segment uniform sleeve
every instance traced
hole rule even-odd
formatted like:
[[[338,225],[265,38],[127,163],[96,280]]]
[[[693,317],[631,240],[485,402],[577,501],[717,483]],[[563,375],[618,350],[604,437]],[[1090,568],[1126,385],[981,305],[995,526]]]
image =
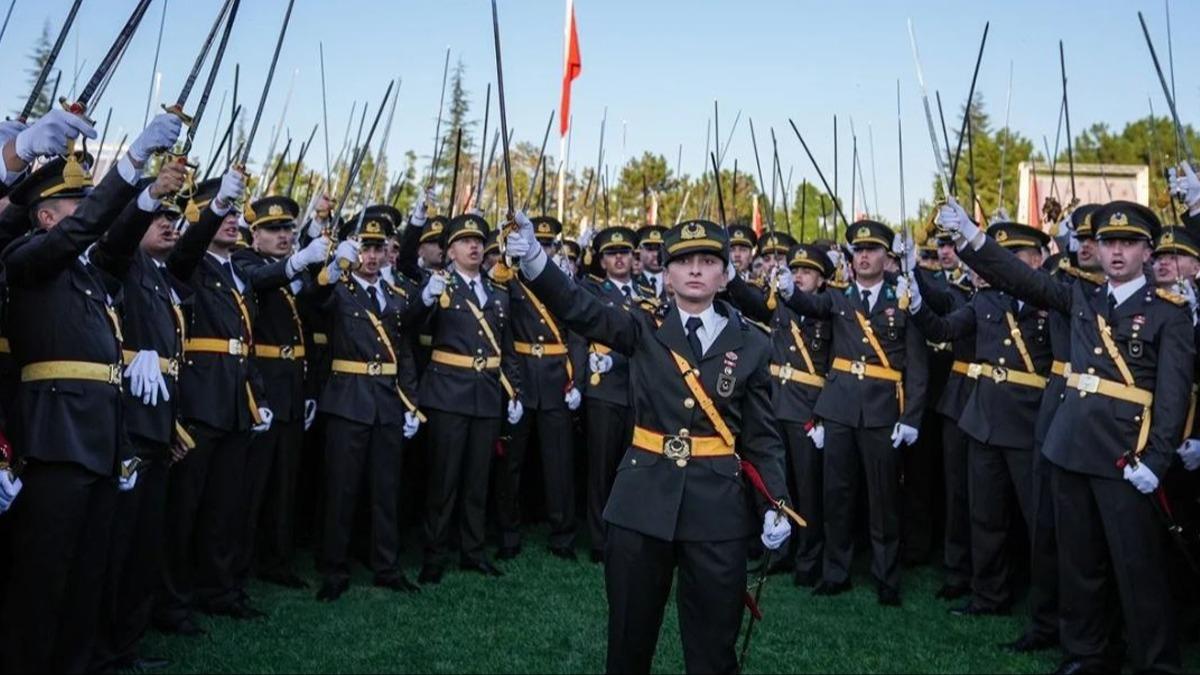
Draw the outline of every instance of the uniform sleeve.
[[[403,232],[397,254],[396,269],[410,279],[420,284],[422,276],[417,262],[420,236],[424,226],[416,226],[410,221]]]
[[[415,406],[419,406],[418,397],[419,386],[418,388],[417,368],[412,346],[412,341],[401,333],[397,332],[393,339],[397,357],[398,368],[397,383],[404,395]]]
[[[944,316],[940,316],[924,303],[917,312],[910,312],[911,317],[927,339],[936,342],[948,342],[972,336],[976,330],[976,323],[974,307],[974,303],[968,303]]]
[[[91,260],[97,267],[118,278],[123,278],[131,265],[134,256],[139,249],[141,240],[154,219],[154,212],[142,210],[136,200],[130,200],[108,230],[101,238],[89,256]]]
[[[764,351],[764,357],[754,370],[747,383],[746,395],[742,405],[742,423],[737,445],[738,451],[757,469],[770,493],[777,499],[786,499],[789,503],[784,462],[784,449],[771,401],[771,385],[767,359],[768,353]]]
[[[286,267],[287,263],[286,259],[275,262],[268,262],[258,255],[249,251],[238,251],[232,257],[233,264],[238,268],[238,273],[248,281],[249,286],[257,292],[271,291],[283,287],[290,282]]]
[[[212,209],[211,204],[202,210],[200,221],[186,228],[167,260],[168,271],[178,279],[186,281],[191,279],[202,260],[209,245],[224,220],[224,216],[216,214]]]
[[[923,269],[918,269],[914,275],[925,305],[941,316],[949,313],[962,304],[961,297],[949,288],[949,284],[936,283],[928,271]]]
[[[500,337],[502,354],[501,363],[502,370],[515,392],[514,399],[519,399],[522,387],[521,368],[515,348],[512,327],[513,322],[510,310],[509,296],[505,294],[503,304],[504,313],[509,318],[505,321],[503,333]]]
[[[1054,280],[1049,273],[1031,268],[990,238],[987,238],[983,246],[976,251],[969,245],[959,253],[963,261],[990,284],[1024,301],[1039,307],[1069,314],[1071,303],[1071,291],[1069,287]]]
[[[820,293],[806,293],[797,289],[786,302],[789,308],[801,315],[819,318],[830,318],[833,313],[834,293],[830,292]]]
[[[1172,306],[1168,308],[1170,315],[1162,329],[1157,365],[1156,382],[1152,412],[1150,434],[1146,449],[1141,458],[1158,477],[1164,477],[1183,438],[1190,397],[1195,357],[1194,330],[1187,313]]]
[[[746,316],[761,323],[770,323],[773,313],[767,306],[765,294],[736,275],[727,285],[727,290],[732,301]]]
[[[528,282],[528,286],[544,303],[552,314],[564,322],[570,330],[575,331],[589,340],[604,344],[622,354],[629,355],[634,351],[638,338],[638,320],[633,313],[619,307],[605,305],[591,293],[581,288],[555,265],[547,264],[537,276]]]
[[[905,331],[906,347],[903,389],[906,403],[899,422],[920,430],[926,402],[929,375],[928,362],[929,351],[926,344],[926,337],[916,322],[910,322]]]

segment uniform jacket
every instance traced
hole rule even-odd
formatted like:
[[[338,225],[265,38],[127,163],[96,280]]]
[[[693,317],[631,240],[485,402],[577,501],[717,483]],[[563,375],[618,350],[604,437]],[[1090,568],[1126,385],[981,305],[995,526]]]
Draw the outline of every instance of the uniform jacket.
[[[729,321],[698,365],[694,360],[678,311],[672,306],[660,324],[650,315],[605,304],[567,278],[555,265],[548,265],[529,285],[571,329],[628,357],[636,426],[663,434],[679,434],[682,430],[694,437],[717,436],[717,432],[688,388],[671,354],[672,350],[700,369],[700,380],[737,441],[739,452],[758,469],[773,497],[784,498],[787,493],[783,464],[784,450],[770,402],[769,362],[771,357],[770,341],[757,329],[748,325],[734,307],[719,301],[715,309]],[[722,541],[747,537],[760,528],[751,496],[752,491],[743,478],[737,455],[695,459],[682,466],[660,454],[630,447],[619,464],[604,518],[613,524],[668,541]]]
[[[883,281],[881,293],[867,319],[892,368],[901,372],[903,381],[904,408],[901,412],[895,382],[868,377],[860,378],[854,374],[831,369],[825,386],[817,401],[815,412],[819,417],[853,427],[890,427],[899,422],[919,429],[925,405],[928,371],[925,338],[918,328],[908,320],[907,313],[899,309],[894,282]],[[833,325],[832,357],[882,365],[854,315],[861,309],[856,286],[852,284],[843,291],[808,294],[797,291],[786,301],[789,307],[800,315],[832,319]]]
[[[766,302],[767,298],[761,289],[737,277],[728,284],[728,293],[735,304],[748,316],[755,320],[768,324],[771,330],[772,356],[771,363],[782,368],[790,368],[798,372],[809,373],[809,367],[796,340],[796,332],[812,363],[814,374],[825,378],[829,370],[833,332],[831,320],[797,314],[780,299],[774,311],[768,308]],[[779,420],[796,424],[804,424],[814,420],[814,409],[822,388],[779,377],[771,377],[772,405]]]
[[[186,331],[187,339],[202,338],[225,340],[240,340],[252,351],[253,325],[257,310],[253,291],[248,279],[241,279],[246,288],[241,293],[213,256],[207,255],[207,249],[222,220],[209,206],[204,209],[199,222],[187,227],[167,261],[167,270],[189,285],[195,291]],[[270,407],[248,352],[237,355],[194,352],[188,351],[180,377],[181,415],[187,421],[197,421],[225,432],[248,431],[253,425],[252,406]]]
[[[240,276],[256,296],[258,311],[253,323],[255,346],[280,347],[285,355],[291,349],[292,358],[270,358],[254,355],[254,365],[261,377],[274,419],[280,422],[304,420],[304,393],[305,359],[295,357],[296,350],[303,347],[307,355],[307,348],[299,303],[286,270],[286,260],[276,260],[251,249],[243,249],[233,253],[232,260]],[[297,276],[301,289],[309,276],[303,273]]]
[[[561,342],[535,305],[541,301],[519,278],[515,277],[507,285],[511,315],[512,340],[530,345],[561,345],[568,348],[568,354],[559,356],[515,354],[521,373],[521,401],[525,410],[566,410],[564,395],[572,386],[581,390],[587,363],[580,361],[580,353],[576,350],[573,354],[574,341],[565,326],[551,315],[549,319],[554,322]],[[570,364],[570,379],[568,379],[568,361]]]
[[[1029,450],[1033,448],[1035,423],[1044,389],[996,380],[1000,373],[1011,371],[1029,372],[1019,349],[1023,342],[1037,376],[1049,376],[1052,357],[1048,334],[1048,312],[1028,303],[1019,309],[1017,299],[1002,290],[989,287],[979,290],[968,303],[942,317],[924,307],[911,316],[928,338],[935,341],[955,341],[971,337],[975,340],[976,362],[993,366],[997,377],[977,377],[958,421],[959,425],[969,436],[982,443],[1016,449]],[[1020,343],[1011,335],[1008,315],[1016,322],[1021,338]]]
[[[607,351],[612,360],[612,368],[600,376],[599,383],[595,384],[590,369],[587,373],[585,395],[589,398],[627,407],[632,405],[632,396],[628,357],[618,352],[609,350],[606,346],[598,342],[588,342],[589,351],[598,350]],[[584,281],[579,283],[582,288],[593,293],[600,302],[607,306],[621,309],[631,312],[649,312],[652,306],[647,303],[638,303],[637,298],[637,285],[631,280],[634,290],[635,299],[627,298],[617,285],[609,280],[598,281],[586,276]]]
[[[488,301],[481,307],[462,276],[453,271],[449,274],[446,292],[447,306],[443,308],[439,299],[429,310],[428,319],[432,351],[440,350],[472,358],[501,358],[501,369],[519,396],[522,389],[521,370],[514,351],[509,297],[507,291],[484,276],[480,277]],[[430,362],[421,377],[420,396],[422,407],[473,417],[488,418],[501,417],[506,408],[508,395],[502,388],[498,371],[458,367]],[[500,348],[499,356],[469,307],[468,302],[480,309]]]
[[[120,301],[120,284],[101,270],[80,260],[80,255],[99,238],[128,202],[136,197],[138,190],[112,169],[71,215],[58,223],[52,230],[29,233],[10,244],[2,254],[9,291],[9,337],[18,366],[50,361],[79,361],[112,365],[119,377],[122,360],[120,333],[113,321]],[[23,440],[18,446],[21,457],[48,462],[72,462],[104,477],[113,474],[128,439],[123,426],[121,385],[89,380],[56,379],[21,383],[18,392]]]
[[[950,361],[943,385],[934,407],[936,412],[952,420],[957,421],[974,385],[974,380],[952,370],[954,362],[969,363],[975,361],[975,341],[972,336],[950,341]],[[964,280],[951,281],[942,269],[932,273],[919,269],[914,276],[920,288],[925,304],[936,314],[945,315],[966,304],[975,292]],[[944,353],[935,350],[930,361],[945,357]],[[931,373],[936,369],[931,363]],[[931,388],[930,397],[935,395]]]
[[[1191,385],[1195,352],[1193,325],[1187,309],[1159,295],[1150,281],[1109,314],[1106,285],[1061,284],[1046,273],[1030,269],[990,239],[979,251],[962,251],[964,261],[995,285],[1013,289],[1014,295],[1070,319],[1070,368],[1073,373],[1089,374],[1120,383],[1124,380],[1099,335],[1097,315],[1106,317],[1118,349],[1139,388],[1153,393],[1148,443],[1140,459],[1157,475],[1163,477],[1182,438]],[[1060,467],[1080,473],[1117,479],[1123,475],[1116,462],[1135,448],[1145,412],[1140,404],[1066,388],[1049,428],[1043,448],[1045,456]]]
[[[416,371],[409,342],[403,330],[405,323],[418,315],[412,305],[421,301],[398,291],[387,283],[380,284],[387,307],[381,310],[377,304],[373,305],[368,294],[350,274],[345,274],[341,280],[316,291],[314,297],[317,304],[329,317],[331,358],[362,363],[397,363],[397,375],[364,375],[330,372],[319,401],[319,410],[362,424],[403,425],[406,409],[399,395],[400,390],[416,406]],[[395,361],[371,318],[373,314],[384,330],[395,354]]]

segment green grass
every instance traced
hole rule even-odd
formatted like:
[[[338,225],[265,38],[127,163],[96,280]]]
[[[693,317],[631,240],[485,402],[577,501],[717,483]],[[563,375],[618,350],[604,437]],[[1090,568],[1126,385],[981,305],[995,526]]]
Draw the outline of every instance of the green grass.
[[[333,605],[317,603],[312,590],[294,591],[256,583],[249,589],[257,605],[271,614],[269,619],[247,622],[201,617],[209,635],[192,639],[149,634],[141,652],[172,659],[172,672],[602,672],[604,667],[606,606],[601,567],[582,560],[574,565],[551,557],[536,534],[518,560],[501,564],[507,576],[494,580],[452,569],[440,585],[410,596],[372,588],[368,572],[356,568],[350,591]],[[1020,613],[1004,618],[961,618],[948,615],[948,604],[932,597],[941,580],[933,567],[905,571],[902,609],[879,608],[868,576],[860,574],[853,592],[834,598],[813,598],[806,589],[793,588],[789,575],[769,578],[761,602],[766,618],[756,629],[746,672],[948,672],[1027,673],[1051,672],[1057,664],[1057,652],[1025,657],[1003,653],[996,644],[1015,638],[1024,623]],[[656,672],[681,672],[683,663],[674,607],[668,609],[654,666]],[[1194,648],[1187,653],[1187,670],[1200,672],[1200,656]],[[411,548],[405,562],[412,579],[417,562]]]

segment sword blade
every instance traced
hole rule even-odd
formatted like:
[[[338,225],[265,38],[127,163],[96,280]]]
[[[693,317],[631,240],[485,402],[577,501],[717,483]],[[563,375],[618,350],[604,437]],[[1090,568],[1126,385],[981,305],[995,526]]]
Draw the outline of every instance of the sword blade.
[[[1170,110],[1176,133],[1179,138],[1185,138],[1176,107],[1175,102],[1164,74],[1142,13],[1138,11],[1138,16],[1145,39],[1158,77]],[[1183,143],[1183,148],[1188,160],[1189,164],[1195,165],[1195,160],[1190,143]]]
[[[233,0],[224,29],[214,57],[212,65],[196,108],[191,117],[181,155],[185,156],[190,152],[196,132],[203,117],[220,68],[241,0]]]
[[[89,103],[102,83],[106,83],[111,71],[124,52],[129,42],[136,31],[152,0],[139,0],[132,13],[96,70],[70,108],[76,114],[85,114]],[[100,95],[95,95],[98,100]]]
[[[274,75],[279,55],[289,24],[295,0],[289,0],[284,19],[276,44],[257,110],[253,121],[250,133],[247,138],[242,149],[240,164],[245,167],[249,161],[253,143],[258,129]]]
[[[47,58],[35,82],[31,93],[17,120],[23,123],[28,120],[53,67],[77,15],[82,0],[74,0],[66,19]],[[4,24],[7,25],[7,16]],[[8,12],[12,11],[11,5]]]
[[[225,0],[218,15],[213,24],[206,38],[178,97],[175,104],[178,109],[182,110],[199,75],[208,54],[224,19],[229,12],[231,5],[237,0]]]
[[[930,106],[924,77],[920,62],[918,48],[911,18],[908,22],[908,29],[911,47],[919,85],[921,90],[922,102],[932,148],[937,168],[937,176],[941,185],[943,195],[947,198],[951,197],[950,187],[952,183],[940,151],[938,147],[937,135]]]
[[[503,162],[508,210],[508,216],[511,221],[515,204],[511,167],[509,141],[507,134],[508,129],[504,91],[500,33],[499,27],[498,12],[496,0],[492,0],[492,10],[495,56],[496,57],[498,104],[500,115],[501,135],[503,143]],[[498,236],[498,241],[504,246],[503,238]]]

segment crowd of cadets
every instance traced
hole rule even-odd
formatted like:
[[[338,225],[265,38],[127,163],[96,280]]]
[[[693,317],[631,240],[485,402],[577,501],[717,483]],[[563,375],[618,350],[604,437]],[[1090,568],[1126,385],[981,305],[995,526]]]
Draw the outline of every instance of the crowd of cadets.
[[[93,185],[85,154],[69,154],[68,141],[95,131],[72,115],[56,112],[4,137],[3,211],[0,215],[4,291],[0,375],[7,468],[0,473],[7,585],[2,656],[5,670],[91,670],[165,665],[137,652],[146,630],[201,636],[196,613],[251,619],[264,616],[247,593],[250,578],[299,589],[309,586],[296,544],[311,545],[320,577],[317,600],[335,602],[349,587],[357,517],[370,533],[359,557],[380,587],[408,593],[436,584],[450,568],[501,577],[503,562],[522,555],[523,530],[534,515],[548,524],[550,553],[571,562],[582,547],[594,563],[611,563],[634,534],[668,542],[714,538],[712,527],[683,501],[657,509],[664,483],[637,483],[638,449],[676,457],[680,470],[713,439],[656,433],[637,421],[648,414],[696,419],[712,404],[688,394],[666,403],[652,372],[678,381],[673,364],[630,367],[640,345],[627,331],[662,324],[675,302],[663,267],[679,248],[715,241],[730,269],[719,307],[732,307],[762,346],[762,373],[743,373],[753,353],[721,342],[711,375],[719,399],[769,378],[769,406],[736,413],[768,416],[770,436],[748,438],[756,417],[736,423],[742,457],[782,440],[790,502],[807,519],[775,566],[818,596],[849,591],[856,544],[865,544],[879,604],[900,606],[902,568],[941,552],[944,583],[937,593],[958,616],[1008,614],[1021,578],[1029,578],[1029,625],[1007,650],[1063,649],[1063,672],[1111,671],[1126,657],[1136,669],[1179,669],[1177,620],[1194,601],[1195,572],[1168,539],[1164,517],[1192,526],[1200,452],[1195,436],[1195,278],[1200,271],[1200,234],[1183,224],[1163,227],[1150,209],[1128,202],[1077,206],[1054,241],[1037,227],[998,221],[982,232],[953,201],[941,209],[927,247],[901,246],[890,227],[866,219],[848,225],[845,242],[798,243],[788,234],[732,225],[710,236],[711,224],[603,228],[581,247],[549,216],[526,221],[555,270],[536,279],[501,260],[496,229],[479,214],[431,215],[434,193],[421,194],[409,215],[379,204],[340,220],[324,197],[306,223],[296,202],[274,193],[251,198],[241,170],[191,186],[181,165],[167,161],[154,179],[140,176],[149,157],[176,142],[180,121],[170,114],[155,118],[120,161]],[[648,669],[654,643],[624,633],[658,627],[663,609],[638,604],[664,590],[609,570],[610,668]],[[683,625],[689,667],[730,667],[727,629],[707,648],[699,614]],[[700,360],[714,340],[695,319],[659,337]],[[401,541],[412,525],[423,557],[414,584],[400,567]],[[1185,221],[1200,213],[1200,181],[1187,171],[1173,183],[1192,208]],[[620,495],[609,496],[618,473],[629,470]],[[734,548],[761,551],[756,538]],[[742,542],[740,520],[727,533]]]

